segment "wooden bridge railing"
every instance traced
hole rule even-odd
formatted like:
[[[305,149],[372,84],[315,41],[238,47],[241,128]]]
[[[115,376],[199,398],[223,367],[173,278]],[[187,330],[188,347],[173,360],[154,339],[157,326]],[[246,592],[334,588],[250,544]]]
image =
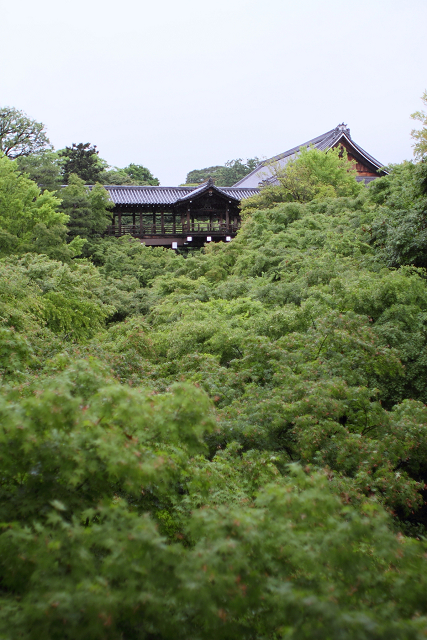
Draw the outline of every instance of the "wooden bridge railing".
[[[235,234],[241,223],[232,223],[228,225],[217,223],[202,223],[196,222],[188,224],[164,222],[164,224],[131,224],[111,225],[107,227],[106,234],[116,236],[131,235],[135,237],[154,236],[165,237],[163,236],[200,235],[204,235],[209,234],[214,235],[224,235],[230,233]]]

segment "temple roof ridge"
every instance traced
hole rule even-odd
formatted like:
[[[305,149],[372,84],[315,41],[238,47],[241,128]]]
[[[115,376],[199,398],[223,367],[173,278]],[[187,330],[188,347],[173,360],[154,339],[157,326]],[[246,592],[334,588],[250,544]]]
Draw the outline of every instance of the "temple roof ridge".
[[[284,166],[291,158],[293,158],[304,148],[314,147],[321,151],[326,151],[338,145],[342,139],[353,150],[356,155],[361,157],[365,161],[376,171],[380,170],[384,165],[369,154],[352,139],[348,125],[343,122],[332,129],[286,151],[261,162],[258,165],[255,169],[237,182],[232,186],[239,187],[258,186],[263,180],[259,173],[269,165],[277,162]]]

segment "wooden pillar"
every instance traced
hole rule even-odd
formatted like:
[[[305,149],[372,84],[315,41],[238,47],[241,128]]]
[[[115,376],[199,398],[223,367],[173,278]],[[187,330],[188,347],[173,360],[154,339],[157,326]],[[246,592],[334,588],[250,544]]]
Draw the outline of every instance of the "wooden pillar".
[[[156,213],[157,212],[153,211],[152,218],[152,233],[155,234],[156,234]]]
[[[115,212],[113,212],[112,225],[112,227],[110,233],[115,236],[115,220],[116,222],[115,216]]]
[[[227,204],[226,213],[226,230],[229,231],[229,208]]]
[[[164,217],[164,213],[162,210],[161,215],[161,232],[163,236],[165,234]]]
[[[139,235],[141,239],[143,236],[143,215],[142,210],[139,215]]]
[[[190,218],[190,208],[188,208],[187,211],[187,229],[186,229],[189,233],[190,229],[190,223],[191,225]]]
[[[135,218],[136,216],[135,212],[132,213],[133,225],[133,232],[134,234],[136,230],[135,229],[136,222]]]
[[[172,229],[174,236],[176,232],[176,215],[174,210],[172,214],[173,221],[173,225]]]
[[[118,235],[121,236],[122,232],[122,213],[120,210],[118,213]]]

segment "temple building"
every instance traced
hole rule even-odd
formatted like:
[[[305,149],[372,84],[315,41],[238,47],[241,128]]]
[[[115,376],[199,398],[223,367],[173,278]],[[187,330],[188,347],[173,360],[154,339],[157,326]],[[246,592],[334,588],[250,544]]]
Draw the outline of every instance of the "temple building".
[[[261,162],[252,172],[243,178],[233,186],[243,188],[258,187],[264,184],[271,184],[275,182],[268,167],[273,164],[280,167],[284,167],[288,161],[296,157],[302,148],[306,148],[313,147],[319,150],[324,151],[337,147],[342,147],[345,151],[349,160],[354,164],[357,172],[357,180],[367,183],[379,177],[387,174],[383,169],[383,164],[379,162],[353,141],[350,134],[350,129],[343,123],[335,128],[321,135],[265,161]]]
[[[209,241],[231,241],[240,226],[240,201],[259,193],[259,188],[217,187],[210,179],[198,187],[124,186],[104,186],[115,206],[112,212],[112,224],[107,230],[108,235],[120,236],[129,234],[140,239],[145,245],[171,247],[176,249],[185,246],[202,246]]]
[[[112,224],[108,228],[106,234],[116,236],[130,235],[137,238],[146,245],[170,247],[176,249],[180,247],[199,247],[210,241],[230,241],[235,235],[241,224],[240,211],[240,202],[244,199],[256,195],[264,184],[274,184],[275,180],[269,168],[274,163],[283,168],[291,158],[295,158],[303,147],[312,147],[325,151],[339,146],[347,155],[348,159],[354,163],[357,173],[357,180],[367,183],[376,178],[386,174],[380,163],[352,140],[349,129],[343,123],[334,129],[259,164],[254,170],[231,187],[218,187],[210,179],[199,186],[166,187],[158,186],[105,186],[114,205],[112,212]]]

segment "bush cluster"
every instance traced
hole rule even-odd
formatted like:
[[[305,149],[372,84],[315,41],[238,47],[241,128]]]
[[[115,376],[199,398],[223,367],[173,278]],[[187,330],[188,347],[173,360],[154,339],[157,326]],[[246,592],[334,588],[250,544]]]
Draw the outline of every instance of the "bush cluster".
[[[66,252],[65,236],[56,242],[56,257],[34,243],[34,223],[27,222],[14,240],[13,216],[52,228],[67,222],[52,199],[14,174],[4,158],[0,167],[1,228],[4,250],[0,265],[0,639],[202,639],[421,639],[427,631],[426,579],[427,571],[427,290],[425,266],[424,220],[426,208],[424,163],[398,165],[367,189],[333,197],[318,188],[307,202],[253,199],[236,240],[184,255],[160,248],[147,248],[131,238],[105,239],[92,235],[86,259]],[[14,200],[8,196],[11,179],[19,186]]]

